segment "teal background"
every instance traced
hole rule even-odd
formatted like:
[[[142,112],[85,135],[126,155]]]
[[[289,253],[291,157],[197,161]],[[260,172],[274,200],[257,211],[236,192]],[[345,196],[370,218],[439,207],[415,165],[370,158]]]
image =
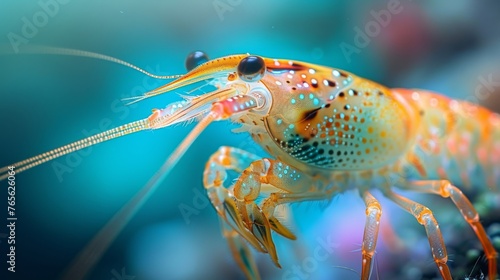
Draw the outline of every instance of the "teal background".
[[[339,45],[343,43],[354,45],[355,27],[363,28],[374,18],[370,12],[386,9],[387,1],[254,1],[246,0],[130,1],[88,1],[72,0],[59,5],[59,10],[26,44],[73,48],[111,55],[160,74],[185,74],[184,61],[190,51],[203,50],[212,58],[244,52],[270,57],[295,59],[344,69],[391,87],[423,88],[474,101],[473,93],[479,82],[477,77],[498,73],[500,38],[500,5],[495,1],[400,1],[403,11],[397,15],[359,52],[346,57]],[[16,272],[0,279],[56,279],[73,258],[111,217],[123,205],[142,187],[194,125],[178,125],[157,131],[147,131],[98,145],[82,153],[54,160],[71,170],[58,177],[52,161],[18,175],[16,179],[16,214],[18,218],[16,230]],[[176,93],[153,98],[126,108],[120,98],[138,95],[166,82],[152,79],[130,69],[107,62],[85,58],[47,55],[1,55],[0,60],[0,167],[86,137],[86,132],[100,131],[146,117],[153,108],[162,108],[177,98]],[[161,186],[117,238],[90,275],[89,279],[119,279],[123,269],[137,280],[156,279],[242,279],[243,275],[233,261],[229,250],[219,231],[217,217],[209,205],[187,219],[181,213],[178,206],[194,206],[193,198],[197,192],[203,192],[201,181],[206,160],[221,145],[235,146],[264,155],[246,134],[233,134],[234,125],[223,122],[211,125],[197,140]],[[360,248],[364,218],[364,205],[354,192],[347,192],[328,206],[312,202],[293,207],[294,221],[290,223],[300,240],[291,242],[275,236],[283,270],[274,269],[268,255],[256,255],[263,279],[287,279],[283,274],[313,255],[319,239],[333,238],[340,246],[324,261],[318,261],[306,279],[356,279],[360,270]],[[391,253],[382,239],[379,243],[376,274],[382,279],[431,279],[435,270],[423,229],[407,214],[383,199],[384,222],[391,223],[410,245],[399,253]],[[35,14],[43,10],[38,2],[5,0],[0,3],[0,43],[10,51],[8,33],[22,34],[23,16],[32,21]],[[432,207],[443,228],[460,216],[446,201],[424,196],[413,196]],[[5,233],[6,194],[0,194],[0,234]],[[6,240],[0,235],[0,274],[6,273]],[[492,108],[498,108],[498,87],[489,99],[480,101]],[[455,267],[451,268],[461,278],[465,273],[480,274],[471,267]],[[213,4],[227,4],[230,9],[219,14]],[[445,237],[453,239],[456,232],[444,229]],[[468,238],[473,238],[470,229],[464,227]]]

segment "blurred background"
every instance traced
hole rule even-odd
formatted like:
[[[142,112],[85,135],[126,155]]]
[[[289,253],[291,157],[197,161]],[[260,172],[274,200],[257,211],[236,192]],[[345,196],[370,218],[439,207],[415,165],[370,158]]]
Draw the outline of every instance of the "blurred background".
[[[421,88],[482,104],[499,111],[500,2],[496,1],[342,1],[187,0],[183,1],[54,0],[24,1],[3,0],[0,4],[0,41],[4,53],[36,45],[72,48],[112,55],[158,74],[183,74],[185,57],[194,50],[203,50],[212,58],[244,52],[270,57],[293,59],[340,68],[391,87]],[[161,130],[144,132],[108,142],[56,160],[20,174],[16,178],[16,274],[6,272],[7,229],[0,225],[0,267],[1,279],[56,279],[99,230],[148,180],[194,125],[180,125]],[[165,83],[116,64],[92,59],[66,56],[17,54],[0,56],[0,166],[4,166],[104,130],[149,116],[152,108],[162,108],[179,97],[174,94],[153,98],[126,108],[121,98],[135,96]],[[206,160],[221,145],[234,146],[265,156],[246,134],[232,134],[234,125],[224,122],[211,125],[197,140],[161,186],[125,228],[93,270],[88,279],[122,280],[193,279],[243,279],[220,232],[215,211],[203,199],[202,175]],[[283,269],[275,269],[267,255],[255,254],[263,279],[359,279],[361,260],[360,249],[365,218],[363,201],[354,192],[347,192],[329,203],[307,203],[291,207],[292,219],[289,223],[299,238],[294,242],[275,236]],[[384,213],[382,222],[393,226],[396,238],[387,229],[379,236],[373,279],[438,279],[423,228],[409,215],[375,193],[382,203]],[[481,248],[470,229],[449,201],[431,196],[407,195],[430,207],[440,223],[450,255],[450,265],[455,279],[480,278],[485,269]],[[500,242],[499,197],[468,189],[468,194],[480,211],[486,228],[498,247]],[[326,259],[315,258],[314,250],[333,242]],[[7,197],[6,193],[0,195],[0,219],[5,222]]]

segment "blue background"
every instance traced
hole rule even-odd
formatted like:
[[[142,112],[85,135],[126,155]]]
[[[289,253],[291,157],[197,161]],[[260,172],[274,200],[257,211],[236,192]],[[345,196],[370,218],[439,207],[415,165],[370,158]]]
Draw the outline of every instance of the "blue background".
[[[381,28],[358,53],[346,56],[339,45],[343,43],[355,45],[356,27],[363,29],[374,19],[372,12],[387,9],[387,1],[265,1],[234,0],[142,1],[88,1],[72,0],[65,4],[29,39],[27,45],[43,45],[80,49],[114,56],[161,74],[185,74],[184,61],[189,52],[200,49],[213,58],[235,53],[247,52],[269,57],[295,59],[344,69],[391,87],[422,88],[438,91],[449,96],[481,102],[498,109],[498,90],[487,100],[474,100],[473,92],[479,84],[478,77],[498,73],[500,38],[500,6],[497,1],[400,1],[402,12],[392,16],[387,26]],[[193,126],[179,125],[156,131],[147,131],[95,146],[85,155],[79,154],[54,160],[72,171],[58,176],[51,162],[17,175],[16,214],[18,218],[16,230],[16,275],[9,273],[5,279],[53,279],[59,276],[75,256],[98,231],[148,180]],[[150,99],[126,108],[120,101],[122,97],[138,95],[166,82],[152,79],[130,69],[107,62],[84,58],[46,55],[1,55],[0,60],[0,167],[85,137],[85,131],[100,131],[146,117],[152,108],[162,108],[177,97],[173,94]],[[224,122],[211,125],[197,140],[161,186],[117,238],[90,275],[89,279],[117,279],[123,270],[136,279],[242,279],[243,275],[231,258],[230,251],[220,233],[215,213],[209,205],[187,219],[179,211],[180,204],[194,207],[193,198],[197,192],[203,192],[201,181],[206,160],[221,145],[233,146],[263,154],[247,135],[230,133],[234,125]],[[267,255],[256,255],[263,279],[280,279],[296,265],[303,266],[319,245],[318,239],[333,238],[340,246],[324,261],[318,261],[307,275],[311,279],[356,279],[360,270],[360,248],[364,218],[364,205],[355,193],[350,192],[337,198],[327,209],[322,203],[309,203],[292,207],[294,221],[289,223],[300,239],[294,243],[275,236],[284,269],[275,269]],[[386,245],[394,240],[380,240],[376,261],[380,279],[424,278],[436,272],[423,229],[407,214],[381,198],[384,209],[384,222],[393,224],[408,247],[392,253]],[[0,2],[0,42],[10,51],[8,33],[22,34],[23,16],[32,22],[35,15],[43,10],[38,1],[7,1]],[[457,239],[449,223],[465,228],[463,238],[474,238],[449,202],[428,196],[412,196],[433,209],[447,239]],[[6,239],[0,235],[0,274],[6,273]],[[466,273],[480,274],[471,267],[451,267],[459,278]],[[0,194],[0,218],[5,222],[7,194]],[[225,4],[230,10],[217,12],[217,7]],[[7,231],[1,226],[0,234]]]

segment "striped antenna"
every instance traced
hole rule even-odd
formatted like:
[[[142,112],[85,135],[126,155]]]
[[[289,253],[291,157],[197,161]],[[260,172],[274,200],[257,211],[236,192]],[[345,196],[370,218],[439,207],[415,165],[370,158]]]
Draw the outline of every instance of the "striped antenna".
[[[54,159],[72,152],[77,151],[102,142],[123,136],[129,134],[147,129],[149,128],[147,119],[132,122],[80,140],[55,149],[7,166],[0,168],[0,181],[5,179],[9,176],[8,171],[10,166],[16,167],[15,172],[19,173],[48,161]]]

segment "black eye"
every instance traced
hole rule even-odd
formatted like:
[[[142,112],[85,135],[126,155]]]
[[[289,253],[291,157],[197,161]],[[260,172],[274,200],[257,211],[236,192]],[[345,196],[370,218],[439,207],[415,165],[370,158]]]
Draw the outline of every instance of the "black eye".
[[[239,77],[243,80],[247,82],[255,82],[260,80],[264,74],[266,68],[264,60],[260,57],[256,56],[249,56],[242,59],[239,63],[237,69]]]
[[[204,52],[200,51],[194,51],[188,55],[185,62],[185,66],[188,71],[190,71],[200,65],[208,61],[209,59],[207,55]]]

